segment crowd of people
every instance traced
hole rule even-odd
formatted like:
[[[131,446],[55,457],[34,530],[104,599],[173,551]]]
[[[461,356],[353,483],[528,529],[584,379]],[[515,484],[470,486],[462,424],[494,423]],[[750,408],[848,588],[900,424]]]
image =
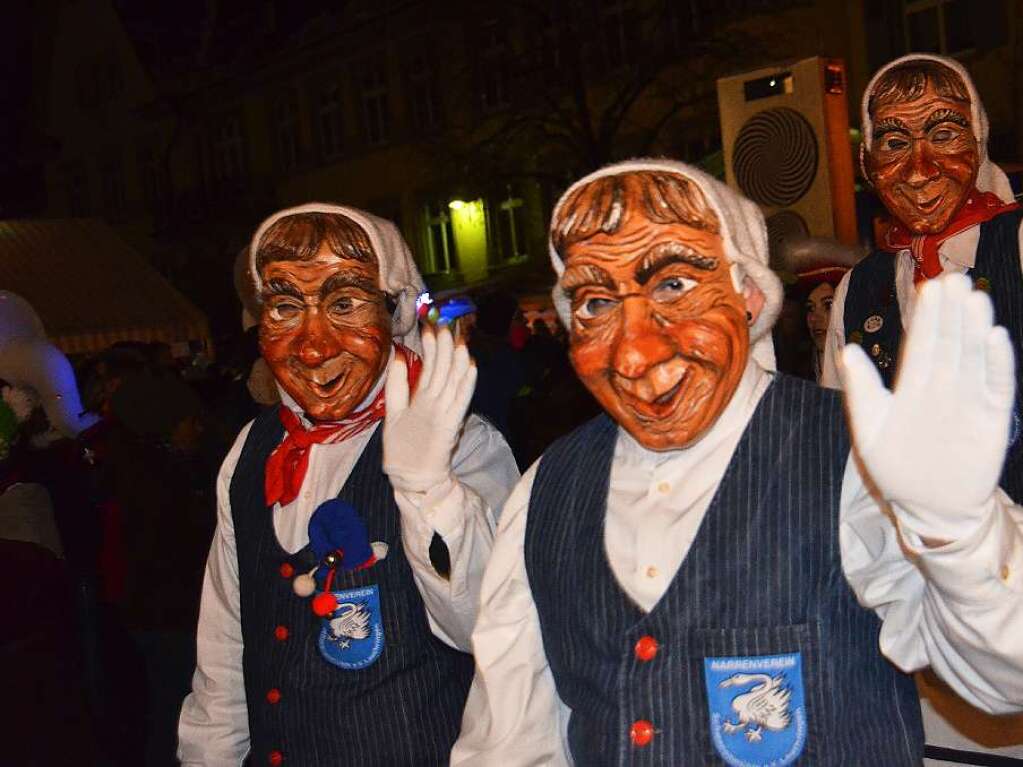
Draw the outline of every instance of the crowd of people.
[[[253,326],[217,359],[174,360],[167,345],[126,343],[71,363],[46,341],[34,311],[15,295],[0,292],[0,547],[8,631],[2,642],[3,672],[19,701],[12,764],[274,765],[920,764],[926,739],[913,672],[925,668],[975,710],[1000,715],[1023,710],[1023,509],[1023,453],[1016,383],[1023,358],[1021,219],[1006,180],[986,156],[987,119],[967,73],[956,61],[918,54],[883,67],[863,96],[864,172],[893,218],[882,242],[868,255],[824,241],[792,242],[781,258],[787,286],[769,266],[764,219],[757,206],[695,168],[668,160],[633,160],[605,167],[572,184],[553,209],[550,237],[558,327],[526,322],[513,293],[493,289],[464,299],[458,319],[441,323],[420,309],[425,286],[395,224],[344,205],[314,203],[276,212],[257,227],[236,271]]]

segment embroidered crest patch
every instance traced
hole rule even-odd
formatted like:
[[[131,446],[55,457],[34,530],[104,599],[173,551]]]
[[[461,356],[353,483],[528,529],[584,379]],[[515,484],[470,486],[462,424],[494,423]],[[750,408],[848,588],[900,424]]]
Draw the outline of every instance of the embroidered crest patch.
[[[732,767],[783,767],[795,761],[803,751],[807,736],[807,727],[800,653],[786,655],[705,658],[705,677],[713,742],[720,756]]]
[[[383,650],[385,642],[378,587],[374,584],[366,587],[332,592],[337,601],[337,607],[330,615],[323,619],[318,644],[321,653],[326,660],[342,669],[355,670],[366,668],[377,660]]]

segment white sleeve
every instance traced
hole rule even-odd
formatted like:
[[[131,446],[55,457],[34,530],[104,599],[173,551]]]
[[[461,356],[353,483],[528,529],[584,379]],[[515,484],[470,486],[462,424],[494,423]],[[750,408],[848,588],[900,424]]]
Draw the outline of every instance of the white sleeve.
[[[452,461],[453,479],[425,493],[394,492],[400,510],[403,545],[426,609],[432,632],[451,647],[467,652],[479,602],[479,591],[484,569],[490,556],[498,511],[520,477],[512,452],[498,431],[481,419],[471,415],[467,420]],[[435,531],[443,539],[450,557],[449,577],[442,577],[431,564],[429,550]]]
[[[529,586],[523,552],[529,499],[536,470],[536,463],[526,473],[509,498],[502,515],[491,559],[483,579],[480,614],[471,639],[477,668],[463,715],[461,734],[452,751],[451,764],[463,767],[559,767],[572,764],[567,743],[567,725],[570,711],[560,699],[545,654],[538,614]]]
[[[840,537],[843,569],[862,606],[875,610],[883,622],[880,634],[880,650],[897,666],[906,672],[929,666],[969,703],[989,713],[1008,713],[1023,710],[1023,583],[1023,510],[998,489],[983,523],[965,539],[957,541],[935,530],[935,539],[954,541],[938,548],[929,548],[898,524],[899,508],[882,507],[870,496],[850,455],[842,488]]]
[[[207,563],[202,590],[197,636],[197,664],[192,683],[192,691],[183,702],[178,725],[178,758],[185,767],[240,767],[249,750],[249,735],[242,665],[243,640],[241,631],[237,558],[229,494],[231,479],[252,423],[242,430],[221,466],[217,481],[217,524]]]
[[[851,269],[842,278],[834,293],[823,355],[820,385],[827,388],[841,389],[841,380],[839,370],[839,352],[846,342],[844,330],[844,304],[846,299],[851,273]]]

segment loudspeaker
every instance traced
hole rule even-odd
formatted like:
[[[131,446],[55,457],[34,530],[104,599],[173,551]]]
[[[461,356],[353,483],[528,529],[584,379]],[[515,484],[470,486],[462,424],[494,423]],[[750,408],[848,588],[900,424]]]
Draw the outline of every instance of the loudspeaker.
[[[717,80],[717,85],[727,183],[760,205],[766,217],[773,258],[784,239],[808,237],[831,237],[850,245],[857,243],[852,152],[850,142],[845,68],[842,60],[813,57],[785,66],[775,66]]]

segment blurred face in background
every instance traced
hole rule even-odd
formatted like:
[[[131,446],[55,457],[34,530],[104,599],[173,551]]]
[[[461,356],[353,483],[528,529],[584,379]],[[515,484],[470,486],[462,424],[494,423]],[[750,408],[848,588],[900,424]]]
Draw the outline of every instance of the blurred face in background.
[[[834,298],[834,287],[828,283],[820,283],[808,296],[804,305],[805,310],[806,324],[816,349],[819,353],[823,352],[830,318],[831,309]]]

